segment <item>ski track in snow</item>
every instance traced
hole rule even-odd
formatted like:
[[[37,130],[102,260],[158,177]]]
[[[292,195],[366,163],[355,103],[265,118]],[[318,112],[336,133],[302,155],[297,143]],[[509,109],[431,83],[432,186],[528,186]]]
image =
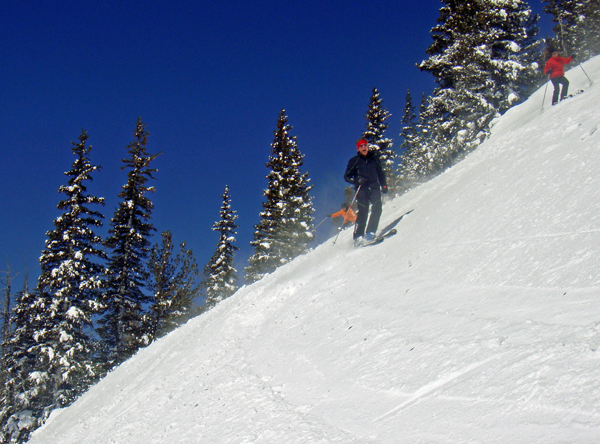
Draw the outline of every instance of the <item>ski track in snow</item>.
[[[31,444],[135,444],[168,443],[343,444],[450,443],[511,444],[515,443],[590,444],[600,442],[600,179],[600,90],[589,84],[579,68],[567,72],[573,90],[586,89],[585,93],[542,110],[543,88],[496,121],[490,139],[455,167],[384,206],[381,228],[398,220],[397,234],[373,249],[353,249],[350,231],[342,231],[335,246],[329,240],[253,285],[244,287],[210,311],[144,349],[114,371],[70,407],[53,413],[45,426],[32,435]],[[600,57],[585,63],[587,73],[600,72]]]
[[[499,358],[502,356],[490,356],[490,357],[482,361],[471,364],[465,368],[430,383],[421,388],[410,398],[395,408],[374,420],[379,421],[384,420],[409,405],[440,388],[447,385],[453,381],[468,374],[472,371],[477,369],[491,361]]]

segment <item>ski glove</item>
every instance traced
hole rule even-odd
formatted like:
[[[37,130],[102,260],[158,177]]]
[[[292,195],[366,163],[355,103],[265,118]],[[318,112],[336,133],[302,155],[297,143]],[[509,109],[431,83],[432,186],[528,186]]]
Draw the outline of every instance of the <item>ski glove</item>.
[[[574,61],[576,59],[576,55],[574,54],[572,54],[571,57]]]
[[[361,185],[365,185],[367,183],[367,179],[364,177],[359,177],[356,181],[357,184],[363,186]]]
[[[385,184],[382,188],[381,192],[384,194],[387,194],[388,190],[387,184],[386,186]]]

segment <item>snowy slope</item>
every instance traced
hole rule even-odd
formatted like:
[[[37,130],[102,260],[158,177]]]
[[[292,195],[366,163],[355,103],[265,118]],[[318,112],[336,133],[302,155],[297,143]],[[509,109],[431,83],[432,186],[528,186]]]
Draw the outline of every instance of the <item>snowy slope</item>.
[[[497,121],[491,138],[467,159],[442,175],[385,206],[382,226],[395,223],[399,234],[375,247],[353,250],[349,231],[342,234],[334,247],[329,241],[253,285],[244,288],[225,302],[139,353],[108,376],[68,409],[55,413],[30,442],[50,444],[243,443],[600,443],[600,88],[590,85],[579,66],[567,73],[573,91],[584,87],[587,91],[554,107],[549,107],[550,86],[542,113],[543,88]],[[598,83],[599,58],[583,65]]]

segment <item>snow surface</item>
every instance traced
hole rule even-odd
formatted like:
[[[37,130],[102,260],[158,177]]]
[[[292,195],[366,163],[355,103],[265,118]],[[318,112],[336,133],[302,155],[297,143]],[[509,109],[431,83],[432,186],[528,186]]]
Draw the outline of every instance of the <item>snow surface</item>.
[[[69,408],[53,413],[44,427],[35,433],[30,443],[143,443],[487,443],[599,443],[600,435],[600,88],[591,85],[578,65],[567,74],[573,91],[586,88],[586,92],[550,108],[551,85],[542,111],[543,86],[525,103],[510,110],[496,122],[491,138],[465,160],[442,175],[385,206],[381,227],[394,224],[399,233],[378,246],[355,250],[347,230],[333,247],[331,240],[253,284],[144,350],[115,370]],[[583,65],[598,83],[600,57]]]

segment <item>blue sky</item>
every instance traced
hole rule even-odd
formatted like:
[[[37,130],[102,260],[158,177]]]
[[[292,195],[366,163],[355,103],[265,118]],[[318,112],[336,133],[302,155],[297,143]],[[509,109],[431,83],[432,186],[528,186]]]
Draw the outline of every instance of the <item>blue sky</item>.
[[[153,221],[158,232],[153,241],[158,243],[160,231],[171,230],[177,243],[186,241],[202,267],[210,259],[219,236],[209,228],[218,219],[224,185],[230,186],[233,209],[238,212],[237,267],[241,277],[263,200],[268,156],[279,111],[285,109],[314,187],[315,224],[340,207],[345,186],[342,176],[347,161],[355,152],[354,142],[366,125],[364,118],[373,86],[379,89],[384,106],[391,114],[387,136],[397,141],[407,87],[418,105],[422,91],[429,95],[434,85],[431,77],[414,66],[425,58],[441,3],[436,0],[414,2],[384,1],[219,1],[61,1],[10,2],[3,6],[0,18],[0,56],[2,60],[0,139],[0,271],[9,264],[14,275],[29,269],[31,287],[39,273],[38,259],[48,232],[59,212],[55,207],[62,196],[56,193],[72,163],[71,145],[85,128],[90,136],[92,162],[103,166],[87,189],[93,194],[106,198],[104,236],[127,174],[120,168],[139,116],[147,124],[149,153],[163,153],[154,163],[156,172]],[[529,2],[535,12],[542,14],[542,29],[547,33],[549,18],[543,15],[541,0]]]

